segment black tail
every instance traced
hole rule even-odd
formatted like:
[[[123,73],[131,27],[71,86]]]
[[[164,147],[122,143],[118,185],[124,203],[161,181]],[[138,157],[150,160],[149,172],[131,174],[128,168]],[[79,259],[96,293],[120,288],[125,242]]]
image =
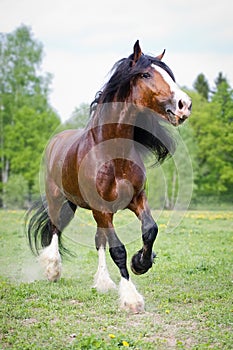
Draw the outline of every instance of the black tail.
[[[32,251],[35,255],[38,255],[41,248],[44,248],[50,245],[52,239],[54,226],[48,214],[48,206],[45,196],[36,201],[27,212],[25,221],[27,234],[30,247]],[[61,234],[65,227],[66,227],[73,217],[76,209],[76,205],[71,202],[67,200],[63,205],[60,212],[60,219],[59,228],[56,228],[56,233],[58,234],[59,246],[59,251],[62,256],[66,253],[71,254],[69,250],[65,248],[62,242]]]

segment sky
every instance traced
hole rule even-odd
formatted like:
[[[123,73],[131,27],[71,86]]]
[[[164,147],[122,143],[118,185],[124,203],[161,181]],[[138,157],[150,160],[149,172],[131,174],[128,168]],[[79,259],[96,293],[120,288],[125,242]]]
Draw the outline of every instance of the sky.
[[[163,60],[173,71],[178,85],[191,88],[198,74],[204,73],[209,83],[210,87],[214,87],[214,81],[219,72],[223,73],[233,87],[233,4],[231,0],[216,1],[212,0],[118,0],[114,1],[108,0],[0,0],[0,32],[11,32],[22,24],[30,26],[35,38],[43,44],[44,52],[42,71],[52,73],[53,77],[51,88],[50,103],[58,113],[62,120],[68,119],[76,107],[83,103],[91,103],[96,93],[108,78],[108,74],[116,61],[131,54],[135,41],[139,39],[142,51],[156,56],[166,49],[166,53]]]

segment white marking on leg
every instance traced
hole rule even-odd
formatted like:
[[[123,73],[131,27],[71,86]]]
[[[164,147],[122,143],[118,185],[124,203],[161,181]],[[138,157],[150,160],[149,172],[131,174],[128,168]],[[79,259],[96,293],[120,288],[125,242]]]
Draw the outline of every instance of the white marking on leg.
[[[58,243],[58,235],[54,234],[52,238],[52,240],[49,246],[44,249],[41,253],[39,257],[39,261],[41,264],[45,269],[45,274],[49,281],[51,281],[55,282],[56,281],[60,278],[61,274],[61,257],[59,252]]]
[[[119,287],[120,303],[120,308],[134,313],[139,313],[144,311],[144,300],[142,296],[137,290],[135,286],[132,282],[131,280],[128,280],[122,277],[120,283]]]
[[[97,289],[97,291],[102,292],[106,292],[111,289],[116,289],[116,285],[115,284],[110,277],[109,274],[106,263],[105,250],[103,246],[101,246],[98,251],[99,260],[98,264],[98,268],[94,278],[94,283],[93,287]]]

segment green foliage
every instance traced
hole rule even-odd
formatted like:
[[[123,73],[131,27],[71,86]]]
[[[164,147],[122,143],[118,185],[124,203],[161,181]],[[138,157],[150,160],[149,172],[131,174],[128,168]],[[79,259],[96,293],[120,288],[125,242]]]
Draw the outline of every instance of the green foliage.
[[[72,114],[71,118],[64,124],[64,128],[67,129],[80,128],[84,128],[86,125],[88,121],[89,117],[89,113],[90,107],[88,104],[84,103],[83,103],[78,107],[76,107]]]
[[[3,200],[7,201],[6,194],[11,193],[11,198],[14,192],[11,188],[12,181],[20,176],[27,182],[27,199],[31,199],[38,190],[37,179],[42,154],[47,142],[52,134],[68,128],[84,128],[89,118],[89,108],[88,104],[82,104],[75,109],[70,120],[61,126],[59,118],[49,104],[49,92],[51,80],[51,74],[41,74],[40,70],[43,57],[43,45],[34,37],[30,28],[22,25],[11,33],[0,33],[0,156],[0,205],[4,205]],[[173,208],[177,203],[177,199],[181,193],[184,201],[188,200],[189,195],[193,190],[193,203],[204,202],[210,206],[217,197],[217,204],[223,200],[232,201],[233,184],[233,91],[221,71],[215,81],[215,87],[210,90],[209,84],[204,74],[199,74],[194,83],[195,91],[186,91],[193,99],[193,109],[190,119],[178,130],[180,141],[174,157],[167,161],[159,168],[150,168],[150,162],[147,171],[148,180],[147,187],[150,203],[153,208]],[[19,203],[17,198],[14,203]],[[179,203],[180,209],[183,203]]]
[[[25,206],[28,193],[28,187],[27,182],[21,173],[17,175],[12,175],[7,183],[4,188],[3,199],[4,204],[6,208],[22,208]]]
[[[12,33],[0,33],[0,125],[1,129],[0,140],[1,153],[0,166],[0,177],[2,193],[7,193],[5,189],[10,178],[16,175],[21,175],[27,181],[28,191],[27,197],[30,199],[32,192],[32,188],[35,187],[35,177],[39,170],[40,161],[43,150],[49,138],[54,130],[60,122],[59,118],[51,108],[48,101],[49,85],[52,77],[49,74],[41,75],[40,70],[43,54],[43,48],[41,43],[34,39],[31,30],[23,24]],[[3,201],[3,197],[0,193],[1,201]],[[4,198],[6,201],[6,194]]]
[[[58,122],[56,114],[52,111],[37,112],[35,109],[27,106],[23,106],[14,114],[13,125],[7,125],[5,129],[6,133],[5,144],[5,151],[11,161],[11,171],[15,174],[23,174],[28,183],[30,188],[33,186],[35,177],[39,170],[41,159],[45,146],[52,134]],[[11,146],[15,145],[14,148]]]
[[[50,75],[43,76],[38,74],[42,60],[43,52],[42,44],[35,40],[29,28],[23,25],[11,33],[1,33],[0,38],[0,82],[1,104],[4,108],[4,123],[11,121],[12,115],[16,109],[26,104],[34,105],[37,109],[41,108],[44,109],[46,103],[47,106],[47,98],[50,80]]]
[[[197,146],[194,140],[194,133],[190,125],[189,120],[185,124],[176,130],[177,147],[175,154],[158,167],[147,167],[148,189],[148,194],[150,206],[153,208],[160,208],[173,209],[175,205],[178,209],[186,209],[189,205],[193,191],[195,190],[195,182],[198,175],[197,172]]]
[[[210,101],[203,97],[200,93],[192,91],[186,91],[192,98],[193,106],[192,113],[189,119],[180,129],[180,138],[175,156],[164,163],[161,168],[147,170],[149,186],[149,197],[150,205],[154,208],[173,208],[182,184],[184,184],[190,180],[190,169],[186,168],[189,164],[186,158],[190,157],[192,165],[193,189],[190,185],[182,188],[182,196],[186,197],[187,191],[193,190],[192,203],[204,207],[218,207],[222,201],[232,202],[233,182],[233,91],[226,80],[220,73],[216,81],[216,88]],[[184,146],[188,149],[186,153]]]
[[[203,73],[202,73],[198,75],[193,85],[195,89],[204,99],[208,100],[209,92],[210,91],[208,82]]]
[[[216,79],[215,80],[215,84],[217,88],[218,86],[219,88],[220,84],[224,83],[228,83],[227,82],[226,76],[225,78],[222,72],[219,72],[219,73]]]
[[[194,134],[198,147],[198,154],[197,152],[199,171],[199,175],[197,180],[198,190],[200,194],[215,195],[220,195],[228,191],[232,192],[233,188],[233,122],[233,91],[227,83],[224,82],[218,85],[217,90],[212,99],[209,103],[203,103],[198,96],[193,95],[194,104],[197,103],[198,107],[197,109],[193,108],[193,114],[190,120],[190,123],[194,130]],[[202,103],[198,105],[198,100]]]

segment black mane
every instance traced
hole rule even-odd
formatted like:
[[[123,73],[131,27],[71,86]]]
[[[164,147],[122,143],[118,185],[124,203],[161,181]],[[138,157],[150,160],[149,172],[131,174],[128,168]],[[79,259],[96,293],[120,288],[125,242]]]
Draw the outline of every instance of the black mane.
[[[133,54],[128,57],[129,58],[124,58],[115,63],[111,71],[112,74],[109,80],[104,86],[102,90],[98,92],[95,99],[91,105],[91,113],[95,108],[96,104],[113,102],[113,100],[119,102],[124,102],[130,93],[131,87],[131,81],[135,79],[143,73],[145,69],[149,67],[152,63],[160,67],[166,71],[174,82],[175,80],[174,75],[170,68],[163,62],[154,57],[147,55],[142,54],[137,62],[133,66]]]
[[[134,134],[133,139],[136,143],[135,145],[141,153],[145,154],[145,149],[149,151],[154,155],[156,160],[155,164],[157,163],[161,164],[167,158],[173,155],[175,151],[177,143],[175,134],[176,130],[170,123],[158,116],[151,110],[145,109],[144,113],[143,111],[139,112],[136,119],[136,124],[134,127]],[[139,146],[142,144],[143,148]]]
[[[172,71],[163,61],[151,56],[142,54],[136,63],[134,62],[132,53],[128,58],[124,58],[115,63],[111,71],[112,74],[108,82],[104,85],[103,89],[96,94],[95,100],[91,103],[90,110],[90,114],[94,113],[98,105],[113,102],[125,102],[131,91],[132,82],[145,72],[145,69],[149,67],[153,64],[158,66],[165,70],[174,82],[175,79]],[[143,120],[149,120],[150,125],[152,120],[157,120],[148,129],[143,126],[138,126],[137,121],[134,130],[134,141],[141,144],[154,154],[157,160],[157,162],[162,163],[166,158],[174,153],[176,144],[170,128],[164,127],[164,123],[169,124],[163,121],[160,123],[161,118],[157,117],[154,112],[145,108],[146,118],[144,114]],[[150,132],[147,130],[155,130],[155,134]]]

